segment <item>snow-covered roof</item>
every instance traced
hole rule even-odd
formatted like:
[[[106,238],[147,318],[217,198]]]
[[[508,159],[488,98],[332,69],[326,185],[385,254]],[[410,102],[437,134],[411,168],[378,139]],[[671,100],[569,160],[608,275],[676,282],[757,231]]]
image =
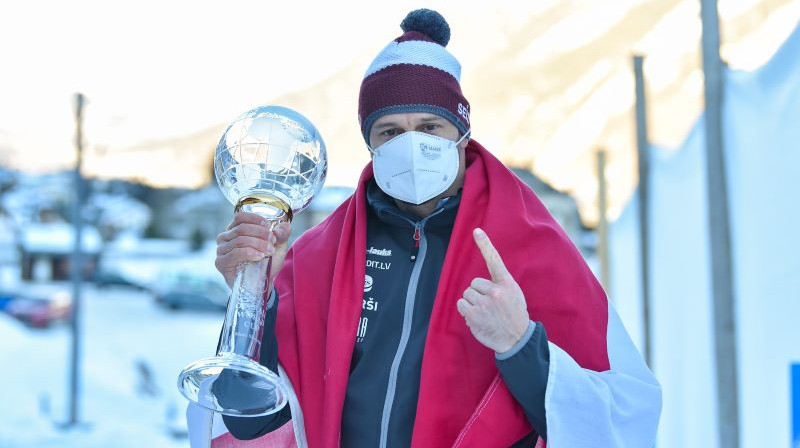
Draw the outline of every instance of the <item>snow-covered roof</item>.
[[[149,207],[145,204],[131,196],[126,194],[118,194],[94,193],[88,200],[89,204],[96,209],[98,215],[97,220],[98,226],[111,226],[121,229],[135,229],[142,232],[150,222],[152,213]]]
[[[228,204],[227,200],[216,185],[211,185],[201,189],[189,192],[183,195],[172,204],[177,213],[182,214],[200,208],[206,208],[219,206],[221,204]]]
[[[113,241],[106,245],[106,252],[107,256],[131,256],[146,257],[150,256],[167,258],[181,256],[189,251],[188,242],[183,240],[169,239],[164,239],[140,238],[135,234],[128,232],[121,234]]]
[[[25,251],[31,253],[62,254],[69,254],[74,250],[75,238],[75,233],[71,224],[65,223],[34,223],[24,226],[20,231],[20,243]],[[102,247],[102,239],[96,228],[89,226],[83,226],[81,244],[84,253],[99,253]]]

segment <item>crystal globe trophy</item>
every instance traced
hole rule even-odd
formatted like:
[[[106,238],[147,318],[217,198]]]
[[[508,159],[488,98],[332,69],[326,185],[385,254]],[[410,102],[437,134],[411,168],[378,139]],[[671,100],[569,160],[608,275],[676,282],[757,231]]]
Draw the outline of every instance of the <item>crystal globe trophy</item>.
[[[294,215],[307,208],[324,183],[327,169],[327,157],[324,142],[312,123],[298,112],[279,106],[262,106],[243,113],[229,125],[218,143],[214,161],[214,170],[219,186],[226,197],[235,206],[235,210],[259,214],[266,219],[271,230],[279,223],[290,221]],[[258,416],[272,414],[287,404],[286,390],[280,377],[259,363],[260,353],[267,303],[265,292],[271,291],[271,256],[259,261],[243,263],[238,267],[230,298],[216,356],[199,360],[187,365],[179,376],[178,387],[185,397],[205,408],[222,414],[236,416]]]

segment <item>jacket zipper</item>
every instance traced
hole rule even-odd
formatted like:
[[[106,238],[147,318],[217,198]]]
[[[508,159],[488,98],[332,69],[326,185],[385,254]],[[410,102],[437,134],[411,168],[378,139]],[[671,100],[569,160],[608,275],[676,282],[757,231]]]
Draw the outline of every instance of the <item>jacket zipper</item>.
[[[415,262],[419,251],[420,246],[421,232],[421,228],[420,223],[415,224],[415,228],[413,236],[414,242],[414,247],[410,258],[411,262]]]
[[[424,227],[428,220],[444,210],[440,209],[416,223],[404,217],[402,217],[414,226],[415,255],[412,255],[412,262],[415,262],[409,281],[406,293],[405,307],[400,341],[391,365],[388,385],[382,414],[380,432],[380,448],[386,448],[388,441],[388,430],[390,417],[397,386],[397,379],[399,366],[406,349],[410,335],[413,317],[413,312],[419,279],[427,250],[427,241],[424,234]]]

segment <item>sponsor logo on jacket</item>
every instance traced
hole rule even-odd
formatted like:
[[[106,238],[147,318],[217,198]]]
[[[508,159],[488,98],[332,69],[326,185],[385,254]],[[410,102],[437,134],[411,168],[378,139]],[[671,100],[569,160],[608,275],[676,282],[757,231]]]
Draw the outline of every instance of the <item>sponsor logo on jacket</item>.
[[[367,249],[367,254],[382,256],[391,256],[393,252],[389,249],[377,249],[373,247],[369,247],[371,248]]]

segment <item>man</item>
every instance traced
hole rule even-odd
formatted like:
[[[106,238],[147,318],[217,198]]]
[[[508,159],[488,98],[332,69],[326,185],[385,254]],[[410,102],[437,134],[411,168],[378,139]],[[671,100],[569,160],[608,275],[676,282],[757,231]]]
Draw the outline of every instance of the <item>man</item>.
[[[459,88],[460,64],[445,48],[450,36],[448,25],[438,13],[420,9],[409,14],[401,25],[404,33],[379,53],[365,74],[359,97],[359,117],[363,136],[372,155],[354,194],[325,221],[299,238],[287,254],[290,225],[282,224],[270,233],[258,215],[240,213],[218,238],[217,267],[231,285],[238,263],[272,256],[276,284],[270,299],[261,362],[276,371],[279,362],[299,404],[263,418],[223,418],[228,429],[236,438],[266,440],[292,419],[310,447],[510,447],[552,446],[557,447],[652,447],[661,406],[660,386],[642,361],[598,283],[569,239],[529,188],[470,136],[469,105]]]

